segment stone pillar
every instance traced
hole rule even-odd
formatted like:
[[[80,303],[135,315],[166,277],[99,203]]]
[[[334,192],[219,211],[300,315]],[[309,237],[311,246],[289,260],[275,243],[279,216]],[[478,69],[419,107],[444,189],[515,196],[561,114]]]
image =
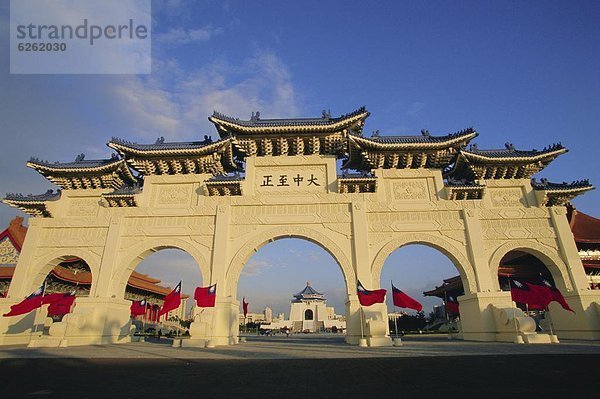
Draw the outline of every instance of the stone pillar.
[[[491,270],[497,270],[490,266],[484,251],[484,244],[481,223],[477,216],[477,211],[472,209],[462,210],[467,241],[467,250],[475,275],[477,292],[469,292],[465,288],[465,295],[458,298],[460,305],[460,317],[463,339],[479,341],[496,341],[498,333],[493,311],[489,305],[493,305],[498,309],[515,307],[509,292],[499,291],[498,276],[492,275]]]
[[[99,297],[110,298],[115,293],[110,291],[114,285],[115,270],[117,269],[116,261],[119,250],[119,241],[122,229],[123,219],[115,216],[110,222],[103,252],[98,273],[95,277],[95,281],[92,282],[89,298]],[[120,265],[122,269],[128,267],[128,265]],[[130,277],[127,276],[125,281]]]
[[[477,290],[479,292],[492,292],[497,291],[498,284],[497,281],[498,277],[490,274],[490,266],[487,257],[485,256],[483,235],[480,221],[475,210],[471,209],[462,210],[462,216],[464,221],[467,244],[467,251],[475,273]],[[468,289],[465,289],[465,293],[468,293]]]
[[[345,304],[346,306],[346,334],[345,341],[350,344],[358,345],[359,341],[364,335],[364,325],[361,336],[361,319],[360,308],[361,306],[359,302],[357,294],[353,294],[348,296],[348,298]]]
[[[34,329],[43,330],[43,321],[45,317],[41,310],[34,311],[23,315],[8,317],[2,317],[1,315],[9,312],[11,306],[20,302],[41,285],[45,277],[38,278],[31,273],[34,266],[34,256],[41,234],[43,221],[30,217],[27,235],[19,257],[11,283],[8,291],[7,298],[0,298],[0,345],[23,344],[28,344],[32,338]]]
[[[204,310],[205,315],[202,316],[202,321],[210,324],[210,336],[200,337],[193,336],[194,339],[198,338],[205,339],[211,344],[218,345],[225,345],[229,344],[230,338],[237,337],[239,328],[238,319],[232,320],[232,303],[236,302],[239,308],[239,303],[235,297],[235,292],[225,292],[226,282],[226,272],[229,264],[228,257],[229,226],[231,214],[231,208],[227,205],[219,205],[217,208],[213,246],[210,268],[211,272],[211,276],[203,276],[203,285],[216,284],[216,300],[214,312],[207,312],[208,308]],[[235,333],[231,332],[235,329]]]
[[[499,291],[497,292],[473,293],[458,297],[460,308],[460,316],[463,339],[477,341],[496,341],[498,333],[493,312],[489,305],[493,305],[498,308],[513,308],[514,304],[511,299],[510,292],[505,292]]]
[[[589,289],[589,285],[574,239],[573,235],[566,217],[566,209],[563,207],[553,207],[550,212],[551,219],[556,235],[560,251],[567,268],[572,287],[574,291],[580,291]],[[561,282],[556,282],[561,290],[567,287],[561,287]]]
[[[30,217],[28,221],[29,225],[25,241],[21,250],[14,274],[12,278],[8,293],[7,298],[12,298],[19,299],[17,303],[22,299],[30,294],[42,284],[46,276],[36,279],[37,276],[32,274],[32,270],[35,266],[34,261],[34,256],[40,242],[42,230],[42,225],[45,221]]]
[[[352,253],[353,265],[357,279],[364,285],[366,289],[374,289],[379,287],[379,282],[374,282],[372,277],[371,268],[371,262],[369,254],[366,209],[366,203],[362,200],[354,200],[351,207],[352,227]],[[346,342],[354,344],[358,344],[359,339],[364,335],[366,326],[364,318],[361,314],[361,307],[356,294],[356,287],[357,281],[348,283],[348,289],[355,291],[350,293],[346,306],[346,317],[347,335]],[[387,311],[385,315],[387,318]]]
[[[548,307],[549,311],[549,320],[551,321],[554,332],[560,339],[575,339],[596,340],[600,340],[600,293],[595,290],[586,290],[588,291],[568,292],[564,294],[565,299],[574,312],[566,311],[558,302],[551,302]]]
[[[364,201],[356,200],[352,202],[352,248],[353,262],[357,280],[361,282],[366,289],[378,289],[381,282],[373,280],[372,271],[372,264],[369,252],[368,228],[366,212],[366,205]],[[375,312],[375,308],[385,322],[385,329],[384,336],[378,333],[377,337],[373,337],[372,344],[369,340],[369,345],[380,346],[391,344],[391,340],[389,337],[389,328],[387,325],[387,307],[383,304],[374,305],[370,307],[364,307],[361,315],[361,307],[355,290],[354,293],[349,293],[349,298],[346,304],[347,316],[346,327],[347,325],[347,335],[346,342],[354,344],[358,344],[359,339],[363,337],[369,339],[367,335],[367,326],[365,316],[365,312]],[[355,289],[356,285],[348,284],[350,289]]]

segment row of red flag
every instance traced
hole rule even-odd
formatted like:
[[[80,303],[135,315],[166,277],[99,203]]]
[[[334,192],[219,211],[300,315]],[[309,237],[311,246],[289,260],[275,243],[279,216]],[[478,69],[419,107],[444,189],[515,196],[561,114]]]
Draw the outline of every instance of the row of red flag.
[[[543,278],[538,283],[522,282],[518,280],[513,280],[510,288],[512,301],[526,305],[530,309],[547,309],[549,303],[555,301],[561,305],[563,309],[574,312],[569,306],[561,292],[551,283],[549,279]],[[382,303],[385,301],[386,289],[368,290],[358,281],[357,290],[359,301],[362,306],[370,306],[376,303]],[[392,284],[393,305],[397,307],[415,309],[413,310],[422,311],[422,305],[399,289]],[[445,305],[448,313],[456,314],[460,314],[459,304],[456,295],[448,295],[445,299]]]
[[[216,284],[205,287],[198,287],[195,289],[194,298],[198,307],[215,307],[216,289]],[[182,282],[180,281],[178,285],[164,298],[164,302],[158,313],[158,317],[168,313],[170,311],[178,308],[181,304],[181,286]],[[131,315],[136,316],[145,314],[148,304],[146,299],[133,302],[130,309],[131,311]]]
[[[514,302],[526,305],[530,309],[546,309],[551,302],[555,301],[559,303],[563,309],[576,313],[569,306],[561,292],[551,283],[549,279],[542,278],[538,281],[534,282],[527,282],[513,279],[512,282],[509,278],[511,297]]]
[[[546,309],[551,301],[556,301],[566,310],[574,312],[570,307],[561,293],[548,279],[542,278],[538,284],[516,280],[509,281],[512,300],[518,303],[524,304],[531,309]],[[69,313],[74,305],[75,293],[62,293],[44,294],[45,283],[40,288],[19,303],[11,306],[11,310],[2,316],[7,317],[29,313],[45,304],[49,304],[48,316],[63,315]],[[359,301],[362,306],[370,306],[377,303],[384,303],[387,289],[368,290],[358,281],[357,290]],[[198,307],[215,307],[216,284],[205,287],[197,287],[194,294],[194,298]],[[421,304],[396,287],[392,284],[393,305],[397,307],[413,309],[420,312],[423,308]],[[159,317],[179,307],[181,303],[181,282],[165,297],[164,302],[158,313]],[[145,314],[147,309],[147,299],[133,302],[130,309],[133,316]],[[456,296],[451,295],[446,298],[445,304],[447,311],[459,315],[459,306]],[[242,302],[245,318],[248,312],[248,303],[244,297]]]
[[[70,312],[74,305],[75,297],[75,292],[67,293],[59,293],[45,294],[45,283],[39,288],[21,302],[11,306],[11,310],[2,316],[7,317],[25,314],[41,307],[42,305],[49,304],[48,311],[48,316],[61,316]]]
[[[370,290],[365,289],[363,285],[358,280],[357,287],[357,292],[360,304],[363,306],[370,306],[377,303],[383,303],[385,300],[385,296],[388,291],[384,289]],[[409,308],[418,311],[422,311],[422,304],[412,298],[392,284],[392,293],[394,306],[402,308]]]

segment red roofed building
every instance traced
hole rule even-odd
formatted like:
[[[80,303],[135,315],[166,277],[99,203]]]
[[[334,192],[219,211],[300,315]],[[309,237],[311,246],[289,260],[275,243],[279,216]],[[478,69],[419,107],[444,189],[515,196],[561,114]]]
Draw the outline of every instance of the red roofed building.
[[[60,292],[71,292],[75,291],[77,296],[89,296],[92,280],[92,274],[86,263],[78,258],[71,258],[65,260],[55,267],[48,275],[46,279],[46,289],[47,293]],[[6,297],[27,231],[27,227],[23,226],[24,217],[15,217],[10,223],[7,229],[0,233],[0,297]],[[147,299],[150,306],[145,318],[148,322],[157,320],[157,315],[165,296],[171,292],[173,288],[160,285],[161,280],[133,271],[128,281],[125,294],[125,299],[132,300],[138,300]],[[185,312],[188,295],[182,295],[182,305],[177,309],[170,312],[166,317],[177,316],[181,319],[185,319]],[[144,318],[139,315],[136,319]]]
[[[577,248],[586,273],[590,279],[590,285],[592,289],[600,289],[600,219],[595,218],[577,210],[570,206],[567,215],[571,229],[572,230]]]

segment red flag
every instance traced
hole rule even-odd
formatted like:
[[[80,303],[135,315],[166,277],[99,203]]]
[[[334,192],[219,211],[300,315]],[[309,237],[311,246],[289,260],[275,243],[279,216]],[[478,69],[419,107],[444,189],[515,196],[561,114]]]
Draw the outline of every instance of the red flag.
[[[420,303],[409,296],[402,291],[395,287],[392,282],[393,305],[402,308],[408,308],[413,309],[417,311],[421,311],[423,307]]]
[[[564,309],[575,313],[575,311],[571,309],[569,305],[562,294],[548,279],[542,278],[541,281],[542,285],[541,287],[547,290],[549,295],[551,299],[550,301],[555,301],[559,303]]]
[[[514,302],[525,304],[532,309],[545,309],[550,301],[550,296],[545,292],[543,288],[526,282],[522,282],[518,280],[512,280],[511,287],[511,297]]]
[[[146,299],[142,299],[144,300],[136,301],[132,301],[132,304],[130,308],[131,314],[132,316],[144,315],[146,312],[147,307],[147,303]]]
[[[383,303],[385,300],[386,290],[384,289],[370,290],[366,290],[358,280],[357,287],[357,292],[360,304],[363,306],[370,306],[376,303]]]
[[[245,301],[245,296],[242,303],[243,307],[244,318],[246,318],[248,311],[248,302]]]
[[[48,308],[48,316],[61,316],[70,313],[74,303],[76,296],[72,293],[62,293],[57,297],[50,302],[43,302],[46,303],[50,303],[50,306]],[[45,301],[47,296],[44,296],[44,301]],[[57,295],[55,294],[49,294],[52,295]]]
[[[181,280],[172,292],[171,292],[165,297],[163,305],[158,313],[158,318],[163,315],[174,309],[176,309],[180,306],[181,302]]]
[[[41,284],[43,285],[35,291],[21,302],[17,304],[11,306],[11,310],[7,313],[2,316],[6,317],[14,316],[28,313],[42,306],[42,299],[43,293],[45,289],[45,284]]]
[[[198,307],[215,307],[216,289],[216,284],[210,286],[206,287],[198,287],[195,289],[194,298],[196,301]]]
[[[446,311],[450,314],[454,314],[458,315],[460,314],[460,310],[459,303],[457,299],[456,295],[448,295],[446,298],[445,303]]]

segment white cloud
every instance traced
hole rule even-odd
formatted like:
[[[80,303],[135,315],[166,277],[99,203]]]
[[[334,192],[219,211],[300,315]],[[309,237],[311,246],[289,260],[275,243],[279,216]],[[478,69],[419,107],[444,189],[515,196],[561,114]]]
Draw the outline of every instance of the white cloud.
[[[242,271],[242,275],[249,276],[255,276],[261,274],[264,270],[269,269],[273,266],[271,263],[265,260],[250,259],[245,266]]]
[[[224,31],[220,28],[214,28],[209,25],[198,29],[193,29],[171,28],[167,33],[156,33],[154,36],[154,40],[161,44],[178,45],[186,44],[196,42],[204,42],[209,40],[214,36],[222,33]]]
[[[406,113],[410,116],[414,117],[418,115],[425,107],[425,103],[416,101],[412,103]]]
[[[156,60],[151,78],[133,77],[114,88],[118,109],[127,116],[130,130],[138,137],[149,138],[164,136],[171,140],[197,138],[208,132],[214,132],[214,128],[206,119],[214,110],[237,117],[246,118],[254,111],[260,111],[266,118],[297,116],[298,110],[295,90],[287,68],[276,54],[262,51],[239,65],[232,65],[224,61],[215,61],[200,69],[191,72],[183,71],[175,60]]]

